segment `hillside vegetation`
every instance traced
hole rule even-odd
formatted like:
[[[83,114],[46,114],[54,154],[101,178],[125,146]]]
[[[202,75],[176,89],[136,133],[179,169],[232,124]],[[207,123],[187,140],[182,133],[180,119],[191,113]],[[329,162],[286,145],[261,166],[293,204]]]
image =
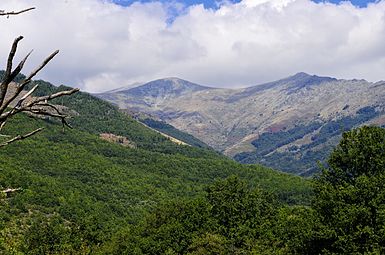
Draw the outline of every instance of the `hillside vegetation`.
[[[7,146],[0,151],[0,187],[4,189],[13,188],[18,190],[8,193],[2,193],[0,200],[0,253],[9,254],[100,254],[112,253],[122,254],[122,250],[115,245],[119,238],[124,238],[123,244],[128,245],[132,244],[139,253],[147,253],[145,248],[136,243],[144,220],[164,205],[204,198],[207,186],[234,175],[245,184],[247,189],[260,189],[276,198],[278,203],[286,205],[309,205],[311,195],[310,184],[307,180],[255,165],[242,165],[224,157],[211,150],[176,144],[120,112],[118,108],[86,93],[79,93],[69,98],[55,102],[66,107],[73,117],[69,122],[73,125],[74,129],[62,129],[61,124],[49,119],[37,119],[22,115],[11,120],[4,129],[5,134],[13,135],[40,127],[46,128],[43,132],[29,139]],[[135,144],[135,148],[126,147],[99,139],[99,133],[109,133],[125,137]],[[57,88],[43,81],[36,81],[40,86],[39,95],[65,87]],[[126,239],[130,229],[136,229],[129,236],[135,240]],[[124,253],[133,254],[134,252],[126,247]]]

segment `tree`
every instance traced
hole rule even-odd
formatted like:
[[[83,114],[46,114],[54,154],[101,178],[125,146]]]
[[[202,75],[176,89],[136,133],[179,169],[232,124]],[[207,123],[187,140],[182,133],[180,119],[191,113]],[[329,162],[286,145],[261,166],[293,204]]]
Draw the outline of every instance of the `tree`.
[[[385,129],[377,127],[363,127],[343,134],[343,138],[328,160],[328,166],[315,181],[315,200],[313,206],[321,223],[320,229],[313,245],[320,253],[328,252],[342,254],[383,254],[385,245]]]
[[[63,125],[70,127],[66,120],[67,116],[55,105],[49,102],[52,100],[63,96],[70,95],[79,91],[77,88],[69,90],[61,91],[56,93],[38,97],[34,97],[33,94],[38,87],[38,84],[27,90],[27,85],[31,83],[33,78],[60,52],[58,50],[54,52],[49,56],[34,70],[27,76],[17,84],[14,81],[21,72],[26,62],[32,51],[23,58],[15,68],[13,68],[13,64],[19,42],[23,39],[23,36],[18,36],[13,43],[8,58],[5,73],[0,85],[0,133],[9,119],[15,115],[21,113],[26,113],[35,116],[46,116],[60,119]],[[43,128],[39,128],[26,134],[14,136],[4,142],[0,143],[0,148],[16,141],[25,139],[43,130]],[[3,10],[0,10],[0,16],[4,16],[8,17],[12,15],[17,15],[36,9],[33,7],[16,12],[14,11],[7,12]]]

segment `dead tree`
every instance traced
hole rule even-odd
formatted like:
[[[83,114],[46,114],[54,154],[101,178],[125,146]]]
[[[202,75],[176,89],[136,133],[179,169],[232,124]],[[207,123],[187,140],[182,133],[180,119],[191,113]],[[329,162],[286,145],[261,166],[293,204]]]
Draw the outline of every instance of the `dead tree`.
[[[69,90],[62,91],[44,96],[36,97],[33,96],[33,92],[38,88],[38,84],[26,91],[27,85],[31,83],[33,78],[60,52],[58,50],[54,52],[49,56],[34,70],[19,83],[17,84],[13,82],[17,76],[21,73],[23,67],[32,51],[21,60],[15,68],[13,68],[13,64],[18,45],[23,38],[22,36],[18,36],[13,43],[8,58],[4,77],[0,85],[0,136],[2,131],[2,130],[9,119],[15,115],[21,113],[28,113],[37,116],[46,116],[60,119],[63,125],[70,127],[66,120],[68,116],[61,112],[58,107],[50,102],[53,99],[73,94],[79,91],[77,88]],[[4,142],[0,143],[0,148],[14,142],[28,138],[43,130],[43,128],[39,128],[26,134],[10,137]],[[15,12],[8,12],[0,10],[0,16],[5,16],[16,15],[35,9],[34,7]]]

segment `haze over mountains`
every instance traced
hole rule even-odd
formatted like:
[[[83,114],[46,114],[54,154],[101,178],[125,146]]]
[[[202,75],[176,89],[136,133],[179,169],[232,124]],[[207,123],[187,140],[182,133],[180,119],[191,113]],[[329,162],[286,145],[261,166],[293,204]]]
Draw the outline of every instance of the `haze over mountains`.
[[[343,80],[327,77],[321,77],[304,73],[298,73],[293,76],[272,82],[241,89],[226,89],[206,87],[176,78],[167,78],[149,82],[134,88],[121,89],[100,94],[98,96],[116,104],[123,109],[128,109],[153,115],[181,130],[189,133],[226,155],[230,156],[243,163],[260,163],[286,171],[305,175],[310,174],[316,169],[315,165],[317,160],[323,160],[339,140],[342,131],[357,126],[365,124],[385,125],[385,81],[373,83],[362,80]]]

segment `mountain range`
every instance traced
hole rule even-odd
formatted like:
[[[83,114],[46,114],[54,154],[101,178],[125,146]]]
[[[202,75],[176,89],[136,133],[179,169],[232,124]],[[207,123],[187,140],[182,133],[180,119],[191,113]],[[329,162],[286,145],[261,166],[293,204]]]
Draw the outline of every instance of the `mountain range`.
[[[338,142],[343,131],[363,124],[385,126],[385,81],[371,82],[363,80],[345,80],[300,73],[277,81],[239,89],[212,88],[176,78],[169,78],[152,81],[133,88],[121,89],[96,95],[117,105],[122,109],[148,114],[194,136],[218,151],[243,163],[259,163],[284,171],[308,176],[317,171],[317,160],[323,161]]]

